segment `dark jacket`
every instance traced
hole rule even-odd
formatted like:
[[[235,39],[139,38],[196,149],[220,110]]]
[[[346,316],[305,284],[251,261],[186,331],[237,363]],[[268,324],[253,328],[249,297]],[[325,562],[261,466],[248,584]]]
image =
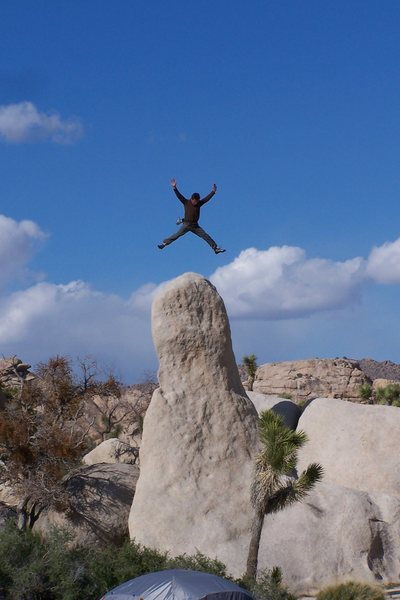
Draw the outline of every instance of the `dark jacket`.
[[[191,200],[185,198],[179,191],[177,187],[173,188],[176,195],[181,202],[184,206],[184,222],[192,224],[196,224],[200,217],[200,208],[214,196],[215,192],[213,191],[205,197],[201,199],[194,205],[192,204]]]

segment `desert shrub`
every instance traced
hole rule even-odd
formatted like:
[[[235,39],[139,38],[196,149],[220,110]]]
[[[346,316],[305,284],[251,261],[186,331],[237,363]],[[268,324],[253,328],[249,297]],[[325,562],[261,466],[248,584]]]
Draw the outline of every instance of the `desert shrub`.
[[[40,599],[47,600],[45,589],[47,580],[46,571],[42,560],[43,554],[43,548],[38,536],[33,535],[30,531],[22,535],[10,521],[1,531],[0,538],[0,589],[7,591],[7,598],[13,600],[33,600]]]
[[[400,407],[400,384],[394,383],[396,384],[388,384],[387,386],[376,389],[376,400],[381,404],[389,405],[393,406]]]
[[[316,600],[384,600],[385,596],[381,588],[378,587],[356,582],[349,582],[331,586],[330,586],[321,590],[316,596]]]
[[[161,570],[167,568],[168,554],[141,545],[133,541],[127,541],[118,548],[110,546],[99,552],[93,568],[97,580],[101,581],[106,590],[122,583],[128,580],[150,572]],[[106,573],[104,571],[104,565],[108,565]]]
[[[246,577],[240,580],[237,580],[237,583],[252,592],[256,600],[295,600],[295,598],[286,588],[282,583],[282,573],[280,567],[275,567],[270,570],[263,570],[258,576],[256,580]]]
[[[280,393],[279,396],[280,398],[289,399],[287,400],[292,400],[292,395],[290,393],[284,392],[282,393]]]
[[[372,386],[373,385],[366,383],[362,385],[361,386],[359,392],[360,397],[365,400],[369,400],[371,398],[372,394]]]
[[[218,560],[209,558],[201,553],[171,557],[166,553],[145,547],[133,541],[127,541],[120,546],[101,547],[90,544],[71,544],[71,537],[67,532],[54,528],[48,538],[44,539],[30,530],[20,532],[10,520],[0,531],[0,596],[3,591],[7,600],[75,600],[80,597],[89,600],[97,600],[108,590],[128,580],[146,573],[171,568],[182,568],[198,570],[212,573],[228,578],[225,565]]]
[[[210,573],[214,574],[221,577],[227,578],[226,567],[222,562],[217,559],[211,559],[198,551],[195,555],[188,555],[184,554],[170,559],[168,561],[167,568],[174,569],[188,569]]]
[[[12,387],[6,386],[0,383],[0,391],[7,400],[11,401],[15,399],[18,395],[18,389],[14,387]]]

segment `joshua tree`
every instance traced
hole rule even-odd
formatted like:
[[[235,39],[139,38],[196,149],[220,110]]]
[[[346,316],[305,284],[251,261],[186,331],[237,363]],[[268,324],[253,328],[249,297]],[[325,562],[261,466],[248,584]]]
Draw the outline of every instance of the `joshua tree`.
[[[248,378],[248,385],[249,391],[252,391],[256,373],[258,367],[257,362],[257,358],[255,354],[250,354],[252,355],[247,355],[243,357],[243,365],[247,374]]]
[[[276,512],[297,501],[302,500],[317,482],[321,480],[323,473],[322,466],[316,463],[312,463],[297,477],[295,470],[299,450],[308,439],[304,431],[293,431],[284,425],[282,417],[271,410],[261,412],[259,423],[262,449],[256,458],[251,494],[251,498],[254,511],[248,555],[246,575],[252,579],[256,579],[260,539],[265,515],[271,513]]]

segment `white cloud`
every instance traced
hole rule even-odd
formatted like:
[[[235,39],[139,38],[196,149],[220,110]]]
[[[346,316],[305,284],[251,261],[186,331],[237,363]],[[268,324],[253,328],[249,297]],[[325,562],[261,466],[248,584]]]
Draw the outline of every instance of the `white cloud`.
[[[22,102],[20,103],[0,106],[0,139],[16,144],[47,139],[57,143],[66,144],[74,142],[82,135],[83,131],[81,122],[76,118],[62,119],[59,114],[54,112],[48,113],[39,112],[35,105],[30,102]]]
[[[34,221],[24,220],[19,222],[0,214],[0,289],[8,282],[12,280],[17,280],[26,274],[26,264],[29,262],[38,243],[46,237],[45,234]]]
[[[41,282],[25,290],[16,292],[0,300],[0,347],[3,354],[18,354],[25,360],[37,362],[55,354],[70,355],[73,359],[78,356],[93,355],[102,363],[115,369],[117,374],[137,376],[156,365],[148,315],[145,319],[130,303],[115,295],[98,292],[82,281],[74,281],[64,285]]]
[[[357,352],[362,344],[368,337],[371,327],[364,327],[363,336],[354,334],[368,322],[368,315],[357,303],[366,282],[400,283],[400,240],[373,249],[367,261],[360,257],[342,261],[307,257],[303,249],[289,246],[274,247],[264,250],[248,248],[229,264],[219,268],[209,277],[224,300],[230,318],[237,318],[232,324],[235,345],[243,354],[256,351],[259,356],[264,346],[273,347],[275,355],[267,358],[272,360],[301,356],[305,352],[310,355],[322,355],[321,348],[338,348],[331,355],[350,354],[349,348]],[[4,285],[24,273],[37,244],[46,236],[33,221],[17,222],[0,214],[0,286],[4,287],[0,300],[0,352],[5,355],[16,354],[34,364],[55,354],[75,356],[94,355],[102,363],[110,366],[128,382],[138,381],[145,370],[157,368],[157,362],[151,337],[150,310],[153,299],[166,283],[149,283],[136,289],[128,299],[95,290],[85,282],[75,281],[61,285],[44,281],[13,293],[5,291]],[[358,320],[354,326],[354,314]],[[361,340],[357,346],[353,340]],[[322,310],[331,312],[321,315]]]
[[[342,262],[316,258],[311,259],[306,257],[304,250],[296,247],[283,246],[270,248],[262,251],[252,248],[244,250],[232,263],[217,269],[210,279],[224,299],[230,316],[238,318],[273,319],[292,318],[306,316],[320,311],[338,309],[353,303],[359,299],[361,285],[364,280],[365,261],[361,258],[355,258]]]
[[[142,313],[150,313],[152,303],[155,296],[165,284],[167,282],[163,282],[162,284],[158,285],[151,283],[146,284],[137,289],[131,296],[130,301],[131,306],[135,309]]]
[[[373,248],[368,258],[366,271],[368,276],[376,282],[386,284],[400,284],[400,238],[393,242],[386,242],[381,246]]]

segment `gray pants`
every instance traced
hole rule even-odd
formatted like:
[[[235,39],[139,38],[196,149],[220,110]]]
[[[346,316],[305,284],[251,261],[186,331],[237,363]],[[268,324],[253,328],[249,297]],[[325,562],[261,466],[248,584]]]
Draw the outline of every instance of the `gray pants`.
[[[177,232],[173,234],[169,237],[163,240],[163,243],[167,245],[173,242],[190,231],[198,236],[204,240],[210,245],[212,249],[215,249],[217,246],[216,242],[196,223],[190,223],[184,222]]]

